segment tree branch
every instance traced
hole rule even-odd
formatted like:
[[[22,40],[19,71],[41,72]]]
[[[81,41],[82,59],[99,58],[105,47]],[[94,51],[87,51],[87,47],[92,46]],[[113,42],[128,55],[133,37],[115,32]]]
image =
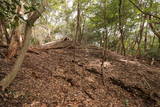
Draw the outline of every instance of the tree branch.
[[[157,32],[154,27],[154,25],[150,22],[149,21],[149,25],[153,33],[160,39],[160,32]],[[151,20],[151,18],[153,17],[149,16],[149,20]]]
[[[128,1],[135,6],[140,12],[146,15],[148,15],[160,20],[160,17],[157,16],[147,12],[145,12],[139,7],[131,0]]]

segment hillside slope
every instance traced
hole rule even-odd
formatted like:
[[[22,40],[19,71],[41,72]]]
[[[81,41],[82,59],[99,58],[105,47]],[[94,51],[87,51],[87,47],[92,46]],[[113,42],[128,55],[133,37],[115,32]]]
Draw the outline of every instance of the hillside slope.
[[[148,65],[145,65],[137,61],[133,58],[130,58],[122,56],[110,51],[106,51],[106,60],[104,63],[104,70],[102,73],[101,71],[102,49],[95,47],[91,46],[87,47],[79,46],[77,43],[76,49],[71,41],[65,40],[67,41],[61,41],[54,43],[35,48],[29,49],[23,64],[22,69],[10,87],[6,91],[0,93],[0,106],[11,107],[16,107],[20,106],[28,107],[32,106],[33,107],[57,107],[55,106],[64,107],[68,106],[75,107],[139,107],[153,107],[158,105],[158,100],[160,100],[160,68],[152,67]],[[2,79],[6,73],[10,71],[15,59],[8,62],[7,63],[4,59],[0,59],[0,79]]]

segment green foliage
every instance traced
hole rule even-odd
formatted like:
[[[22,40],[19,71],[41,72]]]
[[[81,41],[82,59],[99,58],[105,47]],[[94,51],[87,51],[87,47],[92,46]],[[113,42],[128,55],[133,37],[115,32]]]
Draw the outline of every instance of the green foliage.
[[[53,0],[49,0],[49,4],[50,8],[48,12],[46,12],[46,20],[43,24],[54,26],[54,30],[52,32],[53,35],[57,33],[59,33],[65,36],[69,36],[74,39],[76,28],[77,5],[78,1],[80,2],[80,9],[81,13],[80,16],[80,20],[81,30],[83,30],[83,38],[85,42],[86,40],[88,44],[98,44],[98,46],[101,42],[103,33],[107,30],[108,30],[108,48],[114,51],[121,50],[120,44],[121,44],[120,40],[119,25],[119,0],[73,0],[74,1],[66,0],[58,0],[60,1]],[[153,34],[148,24],[150,23],[154,23],[154,27],[156,31],[159,31],[160,24],[159,23],[159,19],[153,18],[151,20],[138,9],[128,0],[122,0],[121,15],[124,34],[124,40],[127,54],[131,54],[135,55],[137,54],[138,42],[140,39],[140,28],[144,18],[145,22],[144,27],[142,34],[142,36],[139,46],[140,44],[141,56],[146,55],[146,50],[150,50],[151,54],[152,53],[158,54],[158,51],[152,51],[158,48],[158,38],[155,38],[154,42],[154,46],[149,45],[153,43]],[[143,11],[154,15],[160,16],[160,2],[157,2],[153,0],[141,0],[143,1],[135,0],[130,0],[133,2]],[[73,6],[69,7],[67,1],[73,2]],[[146,34],[147,36],[147,40],[146,44],[144,43],[145,37]],[[155,55],[148,55],[153,57]],[[103,28],[104,30],[103,32],[101,31]],[[51,20],[47,20],[47,18],[49,19]],[[143,49],[146,48],[147,46],[147,49]]]

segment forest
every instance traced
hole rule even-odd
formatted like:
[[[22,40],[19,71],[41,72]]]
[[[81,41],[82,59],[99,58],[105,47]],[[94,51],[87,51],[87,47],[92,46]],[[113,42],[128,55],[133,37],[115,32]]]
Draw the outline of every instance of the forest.
[[[160,107],[160,0],[0,0],[0,107]]]

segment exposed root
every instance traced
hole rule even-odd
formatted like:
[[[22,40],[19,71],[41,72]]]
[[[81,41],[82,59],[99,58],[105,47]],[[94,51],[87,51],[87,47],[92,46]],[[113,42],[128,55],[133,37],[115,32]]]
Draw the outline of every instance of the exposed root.
[[[91,69],[87,68],[86,67],[86,71],[87,71],[94,74],[102,76],[101,75],[103,74],[99,72],[94,68],[89,68]]]
[[[90,99],[95,100],[90,93],[89,93],[85,90],[83,88],[83,91]]]
[[[119,86],[123,89],[126,90],[126,91],[131,93],[132,95],[137,96],[147,101],[149,101],[153,103],[154,102],[155,104],[156,101],[149,96],[151,95],[147,93],[142,90],[142,89],[135,86],[128,86],[126,85],[120,80],[113,78],[110,77],[110,79],[112,83],[113,84]]]

